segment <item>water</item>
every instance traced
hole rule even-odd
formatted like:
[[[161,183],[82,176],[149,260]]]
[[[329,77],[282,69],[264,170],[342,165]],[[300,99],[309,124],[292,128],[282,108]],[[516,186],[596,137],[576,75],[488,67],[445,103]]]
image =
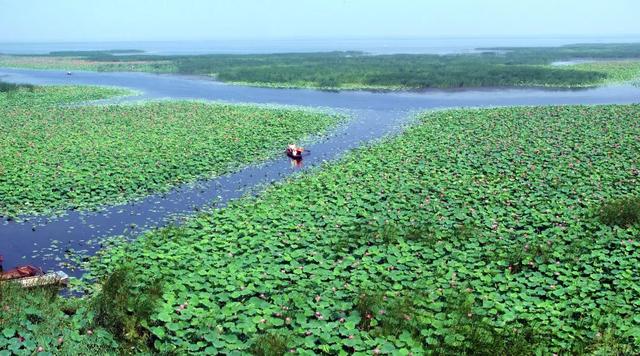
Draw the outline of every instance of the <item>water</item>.
[[[424,110],[463,107],[569,104],[619,104],[640,102],[640,89],[632,86],[613,86],[576,90],[498,89],[376,93],[361,91],[330,92],[301,89],[280,89],[258,88],[230,85],[200,78],[140,73],[110,73],[76,72],[70,76],[61,71],[43,71],[0,68],[0,78],[5,81],[47,85],[56,84],[81,84],[121,86],[141,91],[142,95],[122,100],[127,101],[170,98],[175,99],[196,99],[231,102],[321,107],[326,110],[347,113],[353,117],[347,124],[338,128],[329,136],[307,147],[312,153],[304,159],[302,169],[316,166],[325,161],[334,159],[350,149],[397,131],[411,119],[414,113]],[[191,214],[216,202],[220,204],[272,183],[300,170],[286,157],[282,157],[217,178],[179,187],[165,194],[152,196],[125,205],[106,207],[98,212],[72,212],[60,217],[34,217],[25,222],[5,221],[0,224],[0,254],[4,255],[6,268],[21,264],[33,264],[48,269],[62,269],[75,276],[81,273],[61,266],[65,249],[91,253],[100,247],[98,238],[120,234],[134,237],[144,230],[166,224],[172,217]]]
[[[468,53],[475,52],[477,48],[495,47],[544,46],[557,46],[580,43],[625,43],[640,42],[640,35],[600,37],[588,36],[507,37],[461,37],[427,38],[365,39],[306,39],[238,40],[179,41],[77,42],[18,43],[0,43],[0,53],[13,54],[44,54],[54,51],[133,49],[143,50],[150,54],[208,54],[212,53],[241,54],[309,52],[344,51],[360,51],[377,54],[412,53],[418,54],[422,53],[435,54]]]

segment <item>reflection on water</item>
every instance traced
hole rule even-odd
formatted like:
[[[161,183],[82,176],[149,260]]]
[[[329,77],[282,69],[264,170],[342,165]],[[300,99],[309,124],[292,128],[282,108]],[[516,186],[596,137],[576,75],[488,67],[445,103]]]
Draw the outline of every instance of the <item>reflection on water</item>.
[[[303,166],[303,158],[298,159],[290,158],[291,166],[291,168],[298,169],[302,168]]]
[[[636,103],[640,101],[640,89],[632,86],[615,86],[576,91],[558,91],[534,89],[487,89],[479,90],[375,93],[362,91],[328,92],[306,90],[257,88],[228,85],[209,80],[196,78],[138,73],[105,73],[75,72],[71,77],[60,71],[41,71],[17,69],[0,69],[4,81],[38,84],[80,84],[121,86],[140,91],[142,95],[118,100],[122,102],[150,99],[192,99],[250,103],[322,107],[327,110],[347,114],[351,117],[349,122],[336,128],[328,137],[317,138],[308,148],[310,153],[299,161],[292,160],[283,154],[272,160],[216,178],[184,185],[163,194],[156,194],[128,204],[108,207],[96,212],[83,212],[71,211],[60,217],[34,216],[23,222],[7,221],[0,223],[0,255],[4,255],[6,268],[24,264],[42,266],[45,270],[62,268],[73,276],[81,273],[67,264],[67,257],[77,253],[90,254],[102,247],[102,237],[118,235],[131,239],[148,229],[183,220],[187,216],[212,206],[217,206],[246,194],[257,193],[266,186],[295,172],[306,170],[328,160],[336,159],[344,152],[386,135],[397,132],[413,118],[413,113],[423,110],[462,107],[568,104]]]

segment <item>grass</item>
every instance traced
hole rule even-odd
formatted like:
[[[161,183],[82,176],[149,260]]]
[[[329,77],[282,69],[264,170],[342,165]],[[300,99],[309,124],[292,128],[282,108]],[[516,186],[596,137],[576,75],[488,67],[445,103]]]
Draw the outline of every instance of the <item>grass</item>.
[[[103,276],[122,261],[130,261],[142,280],[162,276],[166,283],[162,299],[149,324],[155,352],[181,353],[250,351],[254,341],[267,332],[288,335],[286,346],[302,353],[468,354],[487,352],[522,354],[640,352],[639,277],[635,271],[640,260],[637,224],[613,229],[599,220],[598,210],[603,201],[640,194],[638,182],[640,105],[610,105],[512,108],[444,111],[422,115],[422,122],[400,136],[354,152],[335,163],[270,188],[258,198],[245,198],[191,219],[185,225],[149,232],[134,242],[113,247],[92,260],[90,277]],[[178,314],[174,311],[188,302],[188,308]]]
[[[276,54],[159,56],[136,53],[115,55],[107,51],[68,52],[37,56],[0,56],[0,66],[48,69],[111,71],[140,71],[212,76],[226,82],[280,88],[300,87],[339,90],[363,89],[370,90],[419,90],[431,88],[458,88],[520,86],[559,87],[584,87],[637,78],[640,55],[640,44],[586,44],[555,47],[517,48],[492,48],[478,54],[438,55],[420,54],[373,55],[357,52],[300,53]],[[549,65],[555,61],[572,60],[581,58],[604,60],[628,59],[626,64],[585,64],[560,68]]]
[[[298,141],[308,136],[325,132],[342,118],[309,110],[259,107],[254,106],[213,104],[198,102],[153,102],[137,105],[65,106],[61,104],[97,99],[122,94],[122,90],[73,87],[43,87],[0,94],[0,188],[0,216],[14,216],[22,214],[42,213],[67,209],[87,209],[109,203],[117,203],[163,191],[182,183],[213,177],[236,170],[246,165],[264,161],[281,153],[286,144]]]

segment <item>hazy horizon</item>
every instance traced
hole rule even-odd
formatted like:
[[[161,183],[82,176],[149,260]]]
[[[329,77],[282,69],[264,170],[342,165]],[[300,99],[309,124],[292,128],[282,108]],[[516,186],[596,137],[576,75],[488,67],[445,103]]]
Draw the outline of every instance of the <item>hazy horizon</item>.
[[[214,38],[192,39],[140,39],[104,40],[100,39],[96,40],[67,40],[13,41],[0,41],[0,43],[104,43],[134,43],[147,42],[151,43],[158,42],[214,42],[237,41],[305,41],[325,41],[330,40],[351,41],[402,40],[437,40],[460,39],[570,39],[574,38],[595,39],[609,39],[613,38],[626,39],[633,39],[640,40],[640,33],[634,33],[605,35],[583,34],[561,34],[539,35],[473,35],[461,36],[463,35],[449,36],[445,35],[439,36],[392,36],[386,37],[382,36],[340,37],[342,36],[328,37],[317,36],[301,37],[285,37],[263,38],[259,37],[233,38]]]
[[[493,38],[557,37],[623,37],[640,35],[640,24],[635,16],[640,12],[640,2],[628,0],[612,0],[605,3],[571,0],[560,2],[527,0],[516,2],[497,0],[482,2],[463,0],[432,4],[417,0],[381,1],[349,0],[305,1],[285,0],[274,2],[255,0],[241,0],[230,2],[196,0],[130,1],[119,0],[86,2],[79,0],[52,2],[44,0],[30,0],[20,1],[0,0],[0,43],[118,42],[261,40],[372,39]]]

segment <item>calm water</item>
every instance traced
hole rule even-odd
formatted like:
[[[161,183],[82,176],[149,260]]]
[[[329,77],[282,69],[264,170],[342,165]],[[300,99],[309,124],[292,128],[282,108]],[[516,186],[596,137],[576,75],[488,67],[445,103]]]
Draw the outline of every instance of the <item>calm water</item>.
[[[109,73],[75,72],[71,77],[60,71],[43,71],[0,68],[0,78],[5,81],[48,85],[57,84],[76,84],[109,85],[131,88],[143,92],[140,96],[127,98],[121,101],[129,101],[170,98],[175,99],[195,99],[241,103],[252,103],[318,107],[351,115],[352,119],[346,124],[334,130],[329,137],[321,138],[307,147],[311,153],[303,162],[303,167],[296,167],[284,156],[225,176],[179,187],[165,194],[152,196],[126,205],[106,207],[98,212],[69,212],[60,218],[33,217],[24,222],[6,221],[0,222],[0,254],[4,255],[6,268],[28,263],[41,266],[45,269],[59,269],[64,260],[64,251],[71,250],[90,253],[101,247],[98,238],[120,234],[132,237],[147,229],[164,225],[180,216],[189,215],[216,202],[220,204],[248,193],[254,192],[295,172],[334,159],[347,150],[397,131],[410,121],[413,113],[424,110],[460,107],[513,106],[526,105],[640,103],[640,89],[632,86],[614,86],[583,90],[499,89],[453,91],[430,91],[418,93],[376,93],[359,91],[329,92],[309,90],[257,88],[229,85],[205,79],[140,73]],[[74,276],[80,273],[63,267]]]
[[[84,50],[135,49],[143,50],[151,54],[203,54],[216,53],[239,54],[264,53],[309,52],[344,51],[352,50],[378,54],[407,53],[422,53],[441,54],[474,52],[478,48],[488,47],[521,46],[557,46],[580,43],[623,43],[640,42],[640,36],[596,37],[574,36],[557,36],[555,37],[487,37],[455,38],[371,39],[299,39],[265,40],[222,40],[198,41],[84,42],[40,43],[0,43],[0,53],[15,54],[44,54],[53,51]]]

